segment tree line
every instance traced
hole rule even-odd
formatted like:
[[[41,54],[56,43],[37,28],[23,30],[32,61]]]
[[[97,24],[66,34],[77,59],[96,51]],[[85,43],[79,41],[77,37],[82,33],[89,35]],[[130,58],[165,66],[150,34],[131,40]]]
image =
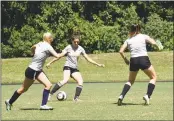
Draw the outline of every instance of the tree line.
[[[137,23],[141,25],[141,32],[147,34],[155,39],[159,39],[164,46],[164,50],[173,50],[173,11],[174,5],[172,1],[160,1],[156,2],[152,1],[116,1],[1,1],[1,54],[3,58],[18,57],[26,57],[31,56],[30,47],[38,42],[42,40],[43,33],[48,31],[53,33],[54,37],[53,47],[59,52],[68,44],[70,43],[70,37],[74,31],[79,31],[81,39],[80,45],[82,45],[88,53],[97,53],[118,52],[121,45],[125,41],[128,36],[129,26]],[[148,51],[153,51],[156,49],[151,46],[147,45]]]

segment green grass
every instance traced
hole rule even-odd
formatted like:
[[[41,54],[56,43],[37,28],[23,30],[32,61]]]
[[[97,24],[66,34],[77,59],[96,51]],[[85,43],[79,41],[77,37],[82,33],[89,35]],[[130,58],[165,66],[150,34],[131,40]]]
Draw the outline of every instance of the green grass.
[[[84,82],[109,82],[126,81],[128,78],[128,74],[129,70],[128,66],[124,63],[121,57],[118,53],[109,53],[105,54],[88,55],[97,62],[103,63],[107,66],[104,68],[100,68],[93,65],[89,63],[82,57],[80,58],[79,63],[79,69],[81,72],[84,79]],[[31,58],[15,58],[11,59],[3,59],[2,62],[3,63],[2,68],[2,82],[3,84],[10,83],[22,83],[24,78],[24,72],[27,67],[31,61]],[[173,52],[149,52],[149,55],[151,62],[155,68],[158,77],[158,81],[164,81],[173,80]],[[50,69],[46,69],[44,66],[44,70],[48,76],[51,82],[54,83],[58,81],[62,80],[62,69],[65,62],[65,58],[63,58],[52,65]],[[139,81],[147,81],[149,80],[147,76],[141,71],[140,71],[137,77],[138,82]],[[129,57],[129,52],[125,54]],[[46,61],[48,62],[51,58],[50,58]]]
[[[76,84],[71,83],[66,85],[60,89],[67,93],[68,97],[66,101],[58,101],[54,95],[52,98],[52,100],[47,104],[56,108],[52,111],[42,111],[38,110],[40,106],[42,95],[43,86],[40,84],[36,84],[32,85],[30,89],[25,93],[14,103],[11,111],[6,111],[4,101],[9,98],[10,98],[13,93],[16,89],[20,87],[20,85],[2,85],[2,120],[173,120],[173,82],[158,82],[154,92],[149,106],[144,106],[142,98],[146,92],[147,86],[148,83],[142,82],[136,82],[126,96],[124,102],[126,105],[121,106],[117,106],[117,104],[115,104],[124,84],[125,83],[85,83],[82,94],[81,93],[81,98],[84,102],[74,103],[72,100],[75,90]]]

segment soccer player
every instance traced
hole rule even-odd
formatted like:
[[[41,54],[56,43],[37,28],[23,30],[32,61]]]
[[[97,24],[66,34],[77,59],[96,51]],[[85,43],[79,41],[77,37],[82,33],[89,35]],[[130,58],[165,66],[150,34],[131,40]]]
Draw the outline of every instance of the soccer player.
[[[129,73],[129,79],[127,83],[125,84],[121,94],[120,95],[118,99],[118,106],[122,105],[122,102],[126,94],[129,90],[133,84],[136,78],[139,69],[143,70],[144,72],[150,79],[148,86],[146,95],[142,98],[145,100],[145,105],[149,105],[149,100],[152,94],[155,87],[156,79],[157,81],[157,76],[155,70],[150,61],[147,52],[146,47],[146,43],[149,43],[155,46],[159,49],[160,49],[155,40],[151,38],[147,35],[143,34],[140,33],[140,25],[132,25],[130,28],[129,36],[130,34],[130,36],[124,43],[121,47],[119,52],[124,61],[129,67],[130,72]],[[130,61],[125,57],[124,52],[127,47],[130,51],[130,55],[131,55]]]
[[[25,78],[23,83],[21,87],[15,91],[10,100],[6,100],[5,102],[6,106],[6,110],[11,110],[11,108],[12,104],[16,101],[21,94],[27,91],[32,84],[33,84],[34,80],[37,80],[45,86],[44,91],[43,89],[43,94],[42,103],[40,107],[41,110],[52,110],[53,108],[49,106],[46,105],[47,103],[50,90],[50,89],[52,86],[51,82],[49,80],[45,74],[42,69],[46,59],[52,54],[53,56],[58,57],[60,56],[56,53],[56,51],[52,48],[51,44],[53,40],[53,37],[51,33],[48,32],[43,34],[43,41],[36,44],[31,47],[31,49],[33,56],[31,64],[28,67],[25,71]]]
[[[78,85],[77,84],[75,95],[73,99],[75,101],[80,101],[79,98],[80,95],[82,90],[83,84],[83,79],[80,72],[79,71],[77,67],[78,63],[78,59],[80,55],[83,55],[84,58],[91,63],[96,65],[100,67],[104,67],[104,64],[99,64],[91,59],[92,58],[89,58],[84,49],[84,48],[79,45],[79,36],[77,35],[73,35],[72,38],[72,44],[67,46],[61,53],[59,58],[55,58],[47,64],[47,68],[49,68],[50,64],[51,64],[62,57],[66,55],[66,61],[63,70],[63,80],[55,84],[55,85],[51,91],[49,97],[50,100],[51,96],[52,95],[64,85],[68,82],[69,78],[71,77],[75,80],[77,81]]]

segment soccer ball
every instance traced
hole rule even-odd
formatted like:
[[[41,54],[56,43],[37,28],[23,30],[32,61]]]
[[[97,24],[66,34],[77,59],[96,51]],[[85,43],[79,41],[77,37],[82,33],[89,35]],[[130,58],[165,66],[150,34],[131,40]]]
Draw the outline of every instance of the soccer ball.
[[[57,99],[60,101],[66,100],[67,96],[65,92],[63,91],[59,91],[57,94]]]

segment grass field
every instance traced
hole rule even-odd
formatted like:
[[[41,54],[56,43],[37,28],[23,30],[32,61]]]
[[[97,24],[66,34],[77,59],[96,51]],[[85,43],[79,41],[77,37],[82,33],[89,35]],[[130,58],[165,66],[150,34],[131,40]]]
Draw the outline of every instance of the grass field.
[[[18,88],[23,81],[24,77],[24,72],[28,65],[31,61],[31,58],[24,58],[2,59],[2,84],[14,84],[18,83],[19,85],[1,85],[2,93],[2,103],[1,107],[2,115],[1,119],[4,120],[173,120],[173,52],[150,52],[149,55],[151,62],[155,68],[158,78],[157,84],[149,106],[144,106],[142,98],[146,92],[149,79],[141,70],[137,77],[135,84],[125,98],[123,106],[117,106],[116,102],[118,97],[122,90],[124,83],[127,82],[129,69],[127,65],[125,65],[122,59],[118,53],[99,54],[93,55],[89,55],[92,59],[98,62],[104,63],[106,67],[104,68],[100,68],[88,63],[83,57],[80,58],[79,63],[79,69],[84,79],[84,82],[99,82],[97,83],[85,83],[81,96],[82,102],[76,103],[72,101],[75,91],[76,83],[70,83],[64,86],[61,90],[65,91],[68,96],[68,100],[59,102],[54,95],[53,99],[47,104],[55,108],[53,111],[40,111],[39,109],[41,101],[43,88],[42,84],[36,84],[32,85],[30,89],[17,100],[14,104],[12,111],[6,111],[4,101],[9,98],[10,98],[14,91]],[[52,65],[50,69],[43,68],[52,83],[62,80],[62,68],[66,59],[64,58]],[[125,54],[129,57],[129,53]],[[71,78],[70,82],[74,82]],[[51,58],[46,61],[48,62]],[[37,81],[34,83],[38,83]],[[105,82],[107,83],[100,83]]]
[[[61,102],[57,100],[55,96],[53,96],[51,101],[47,104],[54,107],[54,110],[50,111],[40,111],[39,109],[41,101],[42,96],[42,92],[43,86],[39,84],[35,84],[24,94],[15,102],[11,111],[6,111],[4,101],[12,95],[13,91],[20,87],[20,85],[2,85],[2,120],[173,120],[173,82],[161,82],[157,83],[156,88],[153,94],[152,99],[149,106],[144,106],[142,98],[146,92],[147,83],[143,82],[137,82],[131,89],[125,98],[123,106],[117,106],[116,102],[119,95],[122,89],[124,83],[85,83],[81,98],[84,101],[75,104],[72,100],[75,90],[76,84],[71,83],[66,85],[61,89],[67,93],[68,97],[66,101]]]
[[[79,63],[79,69],[81,72],[84,79],[84,82],[111,82],[126,81],[128,78],[128,74],[129,70],[128,66],[124,63],[121,57],[118,53],[110,53],[106,54],[100,54],[88,55],[97,62],[104,63],[106,67],[104,68],[97,67],[93,65],[88,63],[83,57],[80,58]],[[13,59],[3,59],[2,62],[3,63],[2,68],[2,82],[3,84],[12,83],[21,83],[23,80],[24,76],[24,72],[27,67],[31,61],[31,58],[15,58]],[[173,80],[173,52],[150,52],[149,55],[151,62],[155,68],[158,77],[158,81],[164,81]],[[62,80],[62,69],[65,62],[65,58],[63,58],[53,64],[50,69],[46,69],[44,66],[44,70],[52,83]],[[141,71],[140,71],[137,77],[137,81],[147,81],[149,80],[147,76]],[[129,57],[129,53],[126,53],[127,57]],[[46,61],[48,62],[51,58],[50,58]]]

